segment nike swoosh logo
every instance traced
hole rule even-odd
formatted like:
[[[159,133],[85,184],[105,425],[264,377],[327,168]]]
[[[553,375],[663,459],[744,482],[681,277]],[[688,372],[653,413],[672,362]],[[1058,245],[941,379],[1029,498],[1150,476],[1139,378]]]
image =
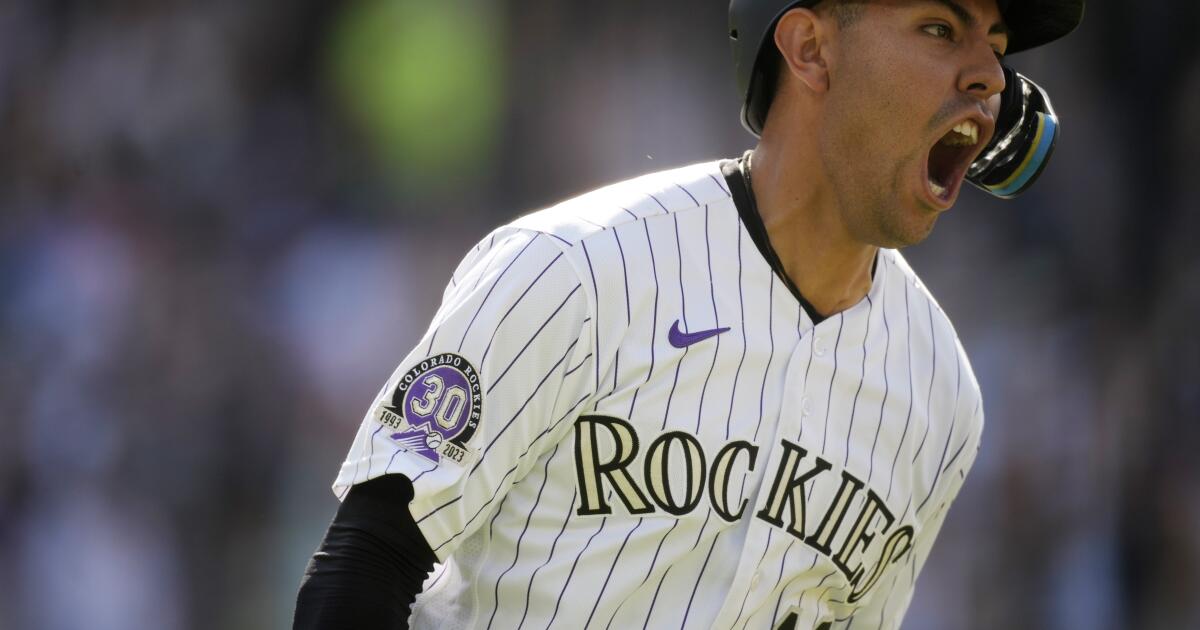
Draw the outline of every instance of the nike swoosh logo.
[[[685,333],[680,330],[679,326],[680,322],[677,320],[673,323],[669,333],[668,338],[671,345],[677,348],[683,348],[716,336],[730,330],[728,327],[699,331],[691,333]]]

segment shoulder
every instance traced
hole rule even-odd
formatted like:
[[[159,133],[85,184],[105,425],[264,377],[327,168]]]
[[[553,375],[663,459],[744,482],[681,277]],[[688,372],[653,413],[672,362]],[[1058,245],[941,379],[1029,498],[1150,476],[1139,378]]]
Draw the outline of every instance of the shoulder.
[[[903,296],[905,315],[909,329],[910,350],[914,353],[914,361],[919,357],[928,357],[935,365],[934,374],[943,385],[960,389],[970,398],[980,399],[980,389],[967,355],[951,319],[916,272],[897,250],[880,250],[880,257],[888,292]],[[944,364],[949,367],[938,372],[937,367]]]
[[[462,299],[478,291],[521,291],[529,284],[573,286],[581,282],[593,305],[603,284],[624,283],[623,266],[607,264],[607,260],[624,255],[613,237],[616,232],[629,228],[641,231],[639,224],[673,216],[678,218],[692,211],[724,203],[723,209],[736,214],[717,160],[644,175],[606,186],[521,217],[492,231],[467,252],[453,274],[444,298],[448,302]]]
[[[642,221],[650,217],[673,214],[730,200],[730,196],[716,160],[645,175],[606,186],[521,217],[508,225],[512,228],[544,234],[567,248],[574,248],[578,244],[610,229]]]

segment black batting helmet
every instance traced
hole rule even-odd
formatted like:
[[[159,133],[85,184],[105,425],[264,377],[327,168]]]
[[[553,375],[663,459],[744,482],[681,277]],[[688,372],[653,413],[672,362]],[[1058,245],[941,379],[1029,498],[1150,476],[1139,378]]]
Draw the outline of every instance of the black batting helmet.
[[[768,74],[775,71],[778,52],[773,43],[774,26],[780,17],[791,8],[816,6],[821,0],[731,0],[729,10],[729,30],[739,91],[744,97],[741,115],[743,125],[756,136],[760,135],[774,89],[774,77]],[[1015,53],[1048,43],[1073,31],[1082,20],[1085,0],[998,0],[998,4],[1010,32],[1008,53]]]

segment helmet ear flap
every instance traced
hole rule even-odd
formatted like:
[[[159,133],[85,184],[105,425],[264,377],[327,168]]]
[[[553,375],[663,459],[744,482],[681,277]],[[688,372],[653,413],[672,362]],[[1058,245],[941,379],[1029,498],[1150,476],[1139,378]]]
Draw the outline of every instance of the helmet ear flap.
[[[755,136],[761,136],[762,131],[776,87],[779,64],[779,54],[773,43],[774,26],[782,15],[795,6],[813,6],[819,0],[730,0],[728,33],[733,54],[735,71],[738,87],[743,97],[741,116],[743,126]]]
[[[779,52],[773,45],[764,45],[755,66],[748,92],[743,118],[745,125],[756,137],[760,137],[773,99],[777,88],[779,70],[781,59]]]
[[[967,180],[996,197],[1008,199],[1018,196],[1033,184],[1049,162],[1059,134],[1059,120],[1045,91],[1030,79],[1005,66],[1006,85],[1002,96],[995,134],[980,156],[968,169]]]

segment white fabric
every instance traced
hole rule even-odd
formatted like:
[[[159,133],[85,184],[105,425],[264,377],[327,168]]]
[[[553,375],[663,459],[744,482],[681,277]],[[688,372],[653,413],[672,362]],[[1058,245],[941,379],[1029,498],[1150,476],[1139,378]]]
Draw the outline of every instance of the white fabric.
[[[979,388],[951,324],[897,251],[881,250],[871,291],[860,304],[815,325],[758,251],[739,217],[716,162],[631,179],[520,219],[486,237],[458,266],[428,333],[398,367],[367,414],[333,488],[340,497],[354,484],[391,472],[413,478],[416,495],[410,509],[441,561],[414,607],[413,628],[496,628],[775,628],[794,614],[798,627],[898,628],[931,543],[977,452],[983,421]],[[459,354],[477,370],[481,384],[481,420],[468,445],[477,455],[461,464],[403,450],[377,418],[399,381],[429,356]],[[730,328],[681,348],[671,344],[669,331],[675,322],[683,335]],[[890,541],[892,558],[862,598],[851,596],[873,573]],[[816,467],[821,469],[795,493],[771,491]],[[636,453],[626,466],[606,474],[598,468],[619,458],[621,447]]]

